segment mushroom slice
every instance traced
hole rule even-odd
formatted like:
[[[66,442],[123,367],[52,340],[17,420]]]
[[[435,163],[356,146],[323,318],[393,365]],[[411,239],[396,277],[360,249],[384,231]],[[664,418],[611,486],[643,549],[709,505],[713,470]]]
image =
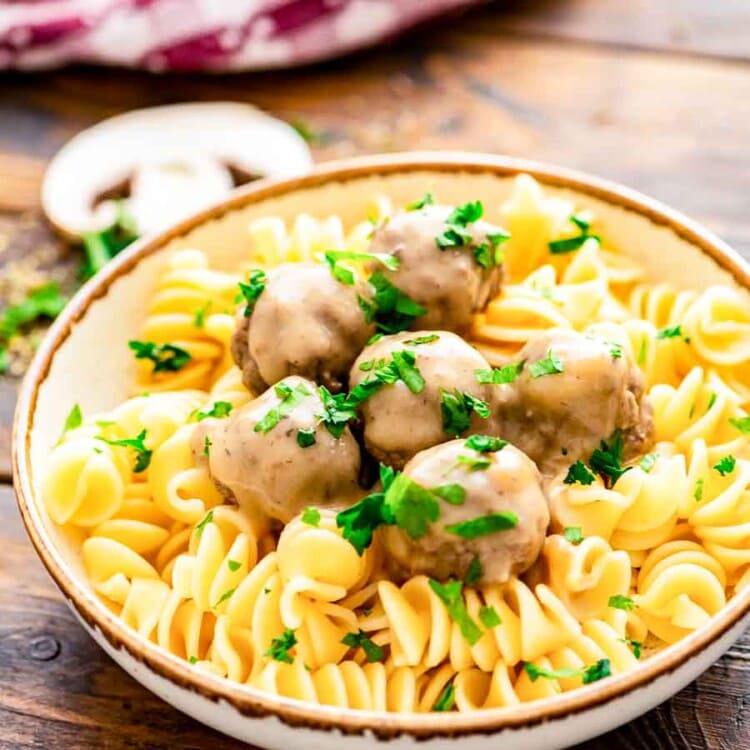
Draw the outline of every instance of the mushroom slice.
[[[53,158],[46,172],[42,188],[42,206],[51,223],[64,234],[76,239],[85,232],[101,230],[111,222],[112,216],[106,201],[101,206],[101,199],[120,186],[126,186],[127,206],[141,235],[159,230],[220,199],[233,187],[232,171],[254,176],[290,177],[306,173],[313,164],[306,142],[290,125],[246,104],[226,102],[180,104],[137,110],[105,120],[75,136]]]

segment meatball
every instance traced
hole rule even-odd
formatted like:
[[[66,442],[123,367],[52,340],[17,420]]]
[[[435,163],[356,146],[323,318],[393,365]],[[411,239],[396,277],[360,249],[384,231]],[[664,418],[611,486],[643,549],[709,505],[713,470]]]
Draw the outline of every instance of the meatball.
[[[441,249],[437,241],[451,226],[446,222],[454,209],[448,206],[427,205],[418,210],[399,212],[375,230],[370,249],[374,253],[386,253],[394,255],[400,262],[398,270],[385,270],[378,264],[371,264],[371,271],[380,270],[393,285],[428,311],[414,321],[414,328],[462,332],[469,328],[473,313],[482,309],[499,288],[501,280],[501,267],[496,261],[496,246],[507,234],[499,228],[481,220],[469,223],[459,228],[466,237],[465,244]]]
[[[214,481],[250,515],[264,514],[286,523],[309,505],[348,505],[361,494],[358,483],[361,459],[359,447],[348,426],[336,440],[317,417],[324,410],[317,386],[309,380],[291,375],[224,419],[207,419],[199,423],[193,439],[193,450],[199,457],[207,454],[209,470]]]
[[[326,385],[331,391],[338,392],[354,359],[374,332],[374,327],[366,321],[357,296],[370,294],[367,285],[358,281],[349,286],[333,278],[328,268],[322,265],[290,263],[281,265],[268,272],[264,287],[249,316],[245,316],[245,306],[241,307],[237,315],[237,326],[231,345],[233,358],[242,371],[244,384],[256,394],[288,375],[300,375]]]
[[[499,386],[495,401],[500,435],[517,446],[533,459],[544,474],[552,474],[579,459],[587,460],[600,443],[619,432],[623,442],[625,459],[645,452],[653,440],[654,430],[651,405],[644,393],[645,380],[626,347],[570,330],[554,329],[533,338],[524,346],[516,360],[524,364],[513,384]]]
[[[368,451],[380,461],[396,468],[402,468],[410,458],[420,451],[459,436],[475,433],[489,433],[493,431],[489,403],[494,387],[478,383],[475,370],[490,368],[484,357],[460,337],[450,332],[403,332],[382,338],[364,349],[353,365],[350,375],[351,388],[376,379],[381,368],[394,362],[393,353],[409,352],[414,358],[414,365],[424,381],[420,390],[413,382],[410,387],[403,377],[387,382],[361,403],[360,411],[364,427],[364,441]]]
[[[385,553],[394,574],[402,580],[416,574],[424,574],[440,580],[451,578],[466,580],[471,569],[482,583],[505,583],[512,575],[519,575],[531,567],[541,553],[550,516],[538,469],[524,453],[501,440],[480,438],[481,442],[475,443],[477,436],[468,440],[455,440],[419,453],[405,467],[403,475],[423,488],[433,491],[439,505],[439,518],[430,524],[425,535],[415,539],[397,525],[385,528],[383,539]]]

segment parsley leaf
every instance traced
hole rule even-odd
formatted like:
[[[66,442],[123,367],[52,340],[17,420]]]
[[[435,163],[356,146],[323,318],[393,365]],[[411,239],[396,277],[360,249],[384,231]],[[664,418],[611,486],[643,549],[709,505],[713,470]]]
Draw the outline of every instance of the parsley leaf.
[[[560,254],[564,254],[576,251],[590,238],[596,239],[599,243],[602,239],[597,235],[590,233],[590,223],[579,216],[573,215],[569,217],[569,221],[575,225],[579,231],[578,235],[549,242],[548,246],[551,254],[555,255]]]
[[[378,332],[385,334],[393,334],[406,330],[416,318],[426,314],[427,310],[398,289],[379,270],[370,277],[369,282],[375,291],[373,298],[371,302],[362,297],[358,298],[360,306],[365,314],[367,322],[374,322]]]
[[[489,405],[484,401],[465,392],[461,392],[457,389],[451,393],[441,388],[441,410],[444,432],[457,438],[470,427],[472,411],[480,417],[485,419],[489,417],[490,413]]]
[[[281,420],[288,415],[301,403],[312,394],[308,387],[303,383],[296,385],[293,389],[283,383],[279,383],[274,388],[275,394],[281,401],[270,409],[263,418],[254,427],[254,432],[262,432],[266,434],[276,427]]]
[[[209,510],[202,520],[196,525],[195,530],[198,539],[202,535],[203,531],[208,524],[213,522],[214,518],[213,510]]]
[[[231,588],[223,593],[219,600],[218,600],[214,606],[214,608],[217,607],[230,598],[235,592],[237,588]]]
[[[594,451],[591,456],[589,462],[590,467],[602,476],[605,481],[605,485],[609,488],[616,483],[618,479],[632,467],[622,467],[623,443],[621,434],[618,430],[613,436],[609,445],[606,441],[602,440],[599,448]]]
[[[297,639],[293,630],[287,627],[282,635],[272,639],[270,648],[265,651],[263,655],[284,663],[292,664],[295,658],[289,653],[297,643]]]
[[[134,438],[118,439],[114,440],[101,437],[96,438],[112,446],[116,446],[132,448],[136,453],[136,459],[133,471],[139,473],[145,470],[149,466],[153,451],[145,447],[144,441],[148,432],[144,429]]]
[[[178,371],[190,362],[192,358],[191,354],[185,350],[172,344],[157,344],[153,342],[144,342],[136,340],[130,340],[127,345],[134,353],[136,359],[149,359],[153,364],[153,373]]]
[[[368,662],[381,662],[384,658],[384,650],[370,638],[360,629],[358,633],[349,632],[342,638],[341,643],[351,648],[362,648]]]
[[[489,468],[491,464],[491,460],[489,458],[482,456],[477,457],[469,455],[462,454],[457,457],[455,467],[461,466],[465,467],[466,471],[471,473],[478,471],[483,471]]]
[[[210,455],[210,449],[212,442],[207,434],[204,438],[204,442],[202,454],[207,457]]]
[[[106,263],[118,254],[138,237],[133,217],[127,211],[123,201],[117,201],[115,219],[111,225],[99,231],[84,232],[82,239],[84,256],[80,271],[81,278],[86,280],[103,268]]]
[[[583,485],[589,485],[593,483],[595,479],[595,475],[591,472],[581,460],[578,460],[570,466],[563,482],[569,485],[577,483]]]
[[[413,346],[432,343],[433,342],[439,340],[440,336],[437,334],[428,334],[403,341],[403,344],[409,346]]]
[[[513,383],[521,373],[524,366],[524,361],[512,363],[499,368],[489,369],[479,369],[475,370],[475,375],[478,383],[496,385]]]
[[[529,364],[528,369],[532,378],[537,378],[548,375],[561,373],[564,372],[564,365],[558,356],[553,353],[550,348],[546,357],[535,362]]]
[[[456,580],[449,580],[444,585],[433,579],[429,579],[429,586],[445,606],[451,619],[457,624],[463,637],[471,645],[476,644],[482,636],[482,631],[470,616],[465,606],[462,596],[463,583]]]
[[[384,491],[370,494],[348,508],[338,513],[336,517],[336,526],[342,529],[342,537],[351,543],[361,557],[372,542],[373,534],[380,526],[393,524],[395,520],[390,509],[385,503],[385,492],[392,481],[393,471],[388,467],[381,466],[381,480],[384,486]]]
[[[696,480],[693,497],[696,502],[700,502],[703,496],[704,482],[704,478],[700,478]]]
[[[204,328],[205,324],[205,318],[211,306],[211,300],[208,300],[199,308],[195,311],[194,318],[194,326],[197,328]]]
[[[657,462],[660,454],[654,452],[644,455],[641,459],[639,463],[640,468],[646,473],[650,473],[653,469]]]
[[[357,404],[351,402],[346,394],[331,394],[325,386],[319,386],[319,392],[323,405],[323,412],[317,416],[334,438],[339,439],[343,433],[348,423],[358,418]]]
[[[670,326],[666,327],[659,330],[656,335],[656,339],[659,340],[682,337],[682,332],[681,325]]]
[[[631,611],[634,609],[635,605],[634,601],[629,597],[622,595],[614,595],[609,597],[608,604],[609,607],[626,611]]]
[[[619,638],[618,640],[630,646],[634,655],[636,659],[640,659],[642,654],[642,650],[643,644],[639,641],[627,638]]]
[[[478,556],[475,556],[470,563],[464,580],[467,585],[475,585],[481,580],[483,573],[481,562]]]
[[[224,401],[216,401],[209,410],[202,410],[195,412],[195,417],[197,421],[201,421],[207,418],[217,418],[219,419],[227,417],[231,413],[233,406],[230,402]]]
[[[252,313],[257,301],[265,289],[267,278],[265,271],[258,269],[251,271],[249,276],[248,283],[239,282],[239,286],[241,295],[240,299],[244,298],[245,302],[244,316],[249,317]]]
[[[303,512],[301,517],[301,521],[306,524],[314,527],[318,527],[320,523],[321,517],[320,511],[316,508],[312,507],[307,507]]]
[[[435,204],[435,199],[434,195],[430,192],[426,192],[423,197],[410,203],[405,206],[405,211],[413,211],[420,210],[426,206]]]
[[[455,483],[451,483],[432,488],[431,492],[450,504],[455,505],[460,505],[465,502],[466,492],[463,486]]]
[[[81,426],[83,419],[82,411],[79,404],[77,402],[72,408],[66,417],[60,439],[69,431],[73,430]]]
[[[611,675],[611,664],[609,659],[604,658],[599,660],[594,664],[587,667],[583,670],[582,679],[583,684],[590,684]]]
[[[468,520],[445,526],[445,530],[456,535],[466,539],[473,539],[483,536],[511,529],[517,526],[519,521],[518,517],[513,511],[501,511],[481,516]]]
[[[736,460],[734,456],[730,455],[726,455],[719,460],[713,467],[722,477],[732,473],[736,466]]]
[[[598,661],[595,664],[579,669],[564,667],[554,670],[549,670],[535,665],[529,662],[524,663],[524,669],[533,682],[542,677],[546,679],[573,679],[577,677],[581,677],[584,684],[589,684],[599,680],[611,674],[611,667],[610,660],[605,658]]]
[[[497,452],[501,450],[508,444],[507,441],[495,437],[484,435],[472,435],[465,440],[464,445],[468,448],[472,449],[480,453]]]
[[[316,444],[315,429],[313,428],[301,428],[297,430],[296,439],[298,444],[302,448],[306,448]]]
[[[729,423],[740,431],[744,434],[750,435],[750,416],[744,416],[746,417],[734,418],[730,418]]]
[[[407,386],[412,393],[417,394],[424,390],[425,382],[420,371],[415,365],[416,359],[414,354],[409,351],[394,351],[392,354],[392,362],[400,378]]]
[[[241,562],[232,559],[228,559],[227,561],[227,565],[229,569],[231,572],[235,572],[240,569],[241,565]]]
[[[570,543],[576,545],[580,544],[584,540],[581,527],[565,527],[563,531],[563,535],[566,540]]]
[[[354,283],[354,275],[350,270],[339,265],[341,261],[376,261],[380,263],[388,269],[394,271],[398,270],[400,263],[399,259],[393,255],[385,253],[369,253],[341,250],[329,250],[324,253],[325,260],[335,278],[350,286]],[[337,269],[345,271],[345,280],[337,275]]]
[[[500,625],[502,621],[496,610],[491,606],[484,606],[480,608],[478,615],[480,622],[489,630]]]
[[[430,522],[436,521],[439,517],[440,512],[438,503],[431,492],[412,480],[404,474],[398,474],[385,492],[385,504],[396,524],[408,534],[411,539],[419,539],[427,532]]]
[[[447,684],[433,706],[433,712],[444,712],[451,711],[455,705],[455,688],[452,682]]]

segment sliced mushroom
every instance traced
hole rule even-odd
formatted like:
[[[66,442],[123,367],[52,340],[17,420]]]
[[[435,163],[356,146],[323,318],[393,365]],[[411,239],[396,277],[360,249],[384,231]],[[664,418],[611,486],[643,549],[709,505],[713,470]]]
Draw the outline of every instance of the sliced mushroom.
[[[113,217],[112,202],[101,199],[121,187],[127,195],[127,207],[141,235],[157,231],[218,200],[233,187],[232,172],[255,176],[291,177],[310,171],[312,160],[307,144],[291,126],[247,104],[225,102],[170,105],[134,111],[105,120],[75,136],[56,155],[49,164],[42,187],[42,206],[49,220],[65,235],[76,238],[88,231],[97,231],[110,224]]]

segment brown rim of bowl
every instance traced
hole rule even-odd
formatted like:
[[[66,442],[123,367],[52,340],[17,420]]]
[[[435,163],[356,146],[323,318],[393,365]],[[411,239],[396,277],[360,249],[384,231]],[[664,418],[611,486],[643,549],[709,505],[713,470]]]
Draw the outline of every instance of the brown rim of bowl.
[[[506,729],[527,727],[553,719],[561,719],[609,702],[670,673],[707,648],[750,612],[750,587],[736,595],[708,624],[650,658],[636,669],[555,697],[507,708],[490,709],[464,714],[395,714],[328,707],[280,697],[201,672],[130,630],[82,584],[66,572],[66,564],[52,543],[42,521],[39,504],[34,503],[30,461],[30,433],[40,385],[46,380],[53,356],[93,301],[105,295],[113,281],[128,272],[143,258],[204,223],[251,203],[332,182],[344,182],[370,176],[416,171],[483,174],[506,177],[528,172],[543,184],[570,188],[642,215],[654,223],[666,227],[710,256],[745,288],[750,288],[750,267],[736,252],[705,228],[655,200],[617,184],[567,169],[508,157],[458,152],[418,152],[355,158],[323,164],[306,176],[285,180],[262,180],[235,191],[229,198],[157,236],[134,243],[78,292],[52,326],[38,351],[21,386],[13,429],[13,469],[18,505],[29,536],[48,572],[82,619],[93,629],[98,629],[113,648],[121,649],[173,684],[216,701],[224,700],[244,715],[259,717],[274,715],[288,725],[340,730],[347,734],[361,734],[369,729],[380,739],[408,733],[422,738],[490,733]]]

